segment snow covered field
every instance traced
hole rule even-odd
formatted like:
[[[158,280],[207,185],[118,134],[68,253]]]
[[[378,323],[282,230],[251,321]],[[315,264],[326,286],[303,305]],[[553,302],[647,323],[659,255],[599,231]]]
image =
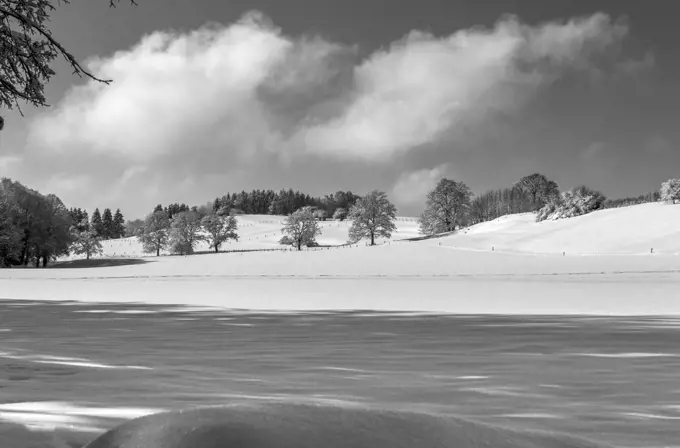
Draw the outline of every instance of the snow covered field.
[[[364,396],[376,403],[458,414],[521,428],[545,428],[638,447],[665,446],[677,437],[677,378],[678,354],[675,349],[677,317],[568,317],[573,314],[622,315],[680,315],[680,255],[680,207],[646,204],[557,222],[535,223],[530,215],[507,216],[449,236],[420,241],[397,241],[418,235],[415,220],[399,220],[399,232],[392,241],[376,246],[330,247],[307,251],[255,252],[143,257],[135,240],[107,241],[105,257],[86,268],[65,268],[0,270],[1,317],[0,377],[8,403],[0,404],[0,446],[43,446],[46,437],[54,447],[77,446],[126,418],[189,405],[272,399],[350,400]],[[227,249],[278,248],[280,225],[273,217],[242,216],[239,241]],[[348,224],[327,223],[320,244],[344,243]],[[356,310],[344,312],[294,313],[303,310]],[[515,314],[520,316],[469,316],[477,314]],[[445,317],[428,313],[466,314]]]
[[[680,207],[658,204],[644,205],[596,212],[586,216],[553,222],[534,223],[532,215],[515,215],[474,226],[455,235],[421,241],[396,241],[417,235],[416,220],[398,220],[399,230],[391,242],[375,247],[358,246],[323,248],[311,251],[202,254],[188,257],[145,257],[145,263],[93,268],[32,270],[16,269],[0,271],[0,296],[17,299],[168,303],[255,309],[367,309],[453,312],[457,313],[566,314],[680,314],[680,301],[675,299],[680,278]],[[270,216],[240,216],[240,242],[230,244],[226,249],[279,248],[281,222]],[[141,257],[141,250],[135,240],[107,241],[105,256]],[[347,223],[326,222],[320,244],[340,244],[346,240]]]

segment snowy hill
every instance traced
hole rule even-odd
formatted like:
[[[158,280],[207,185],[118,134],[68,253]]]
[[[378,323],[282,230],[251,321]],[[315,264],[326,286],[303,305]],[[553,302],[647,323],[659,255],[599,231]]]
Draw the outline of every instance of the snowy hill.
[[[262,249],[281,249],[285,247],[277,243],[282,236],[281,231],[285,217],[269,215],[241,215],[237,217],[239,241],[231,241],[224,244],[221,251]],[[141,244],[135,237],[122,239],[103,241],[104,257],[140,257],[148,255],[143,253]],[[350,221],[334,221],[330,220],[321,223],[322,235],[317,238],[317,242],[321,245],[341,245],[347,243]],[[397,232],[393,235],[393,239],[410,238],[418,235],[418,227],[417,218],[399,217],[397,221]],[[202,242],[196,246],[195,251],[209,251],[208,243]],[[82,256],[65,258],[65,259],[82,258]],[[380,238],[379,243],[385,242]]]
[[[492,221],[479,224],[454,234],[434,239],[408,243],[447,248],[516,253],[587,255],[624,254],[649,254],[652,248],[656,254],[680,254],[680,206],[655,203],[598,211],[584,216],[554,221],[535,222],[535,215],[529,213],[504,216]],[[240,215],[238,219],[239,241],[231,241],[222,246],[222,250],[282,249],[279,243],[284,217],[267,215]],[[103,241],[104,257],[141,257],[149,255],[143,253],[141,245],[136,238]],[[321,223],[323,234],[316,239],[320,245],[341,245],[346,243],[351,222],[327,221]],[[393,242],[419,236],[417,218],[401,217],[397,220],[397,231],[392,238]],[[197,245],[196,251],[209,251],[208,244],[203,242]],[[381,239],[378,244],[387,242]]]
[[[535,222],[535,215],[531,214],[508,215],[492,221],[473,226],[454,235],[423,242],[425,244],[482,250],[491,250],[509,252],[586,254],[640,254],[649,253],[653,247],[655,253],[680,253],[680,206],[657,203],[651,203],[634,206],[597,211],[584,216],[554,221]]]

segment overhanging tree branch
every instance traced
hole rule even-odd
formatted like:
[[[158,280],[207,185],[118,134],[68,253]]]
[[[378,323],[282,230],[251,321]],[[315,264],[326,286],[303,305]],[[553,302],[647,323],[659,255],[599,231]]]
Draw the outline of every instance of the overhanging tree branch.
[[[45,85],[55,73],[51,66],[55,58],[59,56],[63,57],[73,70],[73,74],[109,85],[113,80],[99,78],[80,65],[78,61],[52,34],[47,25],[51,12],[55,10],[54,0],[0,0],[0,106],[9,109],[17,108],[21,114],[18,99],[39,107],[48,107],[44,93]],[[114,7],[122,0],[109,0],[109,7]],[[69,4],[70,0],[57,0],[58,4]],[[133,5],[137,5],[136,0],[127,0]]]

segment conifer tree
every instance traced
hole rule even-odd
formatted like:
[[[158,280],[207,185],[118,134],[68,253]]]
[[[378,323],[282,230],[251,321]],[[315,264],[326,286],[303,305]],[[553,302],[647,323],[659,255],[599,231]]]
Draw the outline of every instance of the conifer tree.
[[[103,232],[101,236],[105,239],[109,239],[114,238],[113,217],[110,209],[106,207],[102,216],[102,226]]]
[[[104,237],[103,233],[104,231],[102,223],[102,217],[100,212],[98,208],[96,208],[92,215],[91,222],[91,229],[95,235],[100,237]]]
[[[113,238],[120,238],[124,236],[125,232],[125,220],[123,215],[119,209],[117,209],[113,218]]]

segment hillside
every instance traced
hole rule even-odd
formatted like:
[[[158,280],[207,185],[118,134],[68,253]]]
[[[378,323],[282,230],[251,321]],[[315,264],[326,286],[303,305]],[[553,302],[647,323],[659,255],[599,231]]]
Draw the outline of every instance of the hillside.
[[[241,215],[237,217],[239,241],[231,241],[223,245],[222,251],[262,249],[284,249],[278,242],[282,236],[281,231],[283,224],[284,216],[265,215]],[[104,256],[127,257],[138,257],[150,255],[143,253],[141,244],[135,237],[115,240],[108,240],[103,242]],[[348,232],[351,222],[345,221],[326,221],[321,223],[322,235],[317,238],[317,242],[321,245],[341,245],[346,243],[348,238]],[[397,221],[397,232],[393,235],[393,239],[410,238],[418,235],[418,224],[416,218],[399,217]],[[194,248],[198,252],[210,250],[207,243],[201,242]],[[82,257],[66,257],[65,259],[82,258]],[[381,238],[378,243],[385,242]]]
[[[680,206],[654,203],[598,211],[584,216],[554,221],[535,222],[535,214],[507,215],[492,221],[472,226],[453,235],[410,243],[425,246],[490,251],[515,253],[593,255],[648,254],[653,247],[655,254],[680,254]],[[284,217],[267,215],[242,215],[238,217],[240,241],[226,243],[221,250],[281,249],[279,242]],[[136,238],[103,241],[104,257],[145,257],[141,245]],[[346,244],[350,222],[326,221],[321,224],[323,233],[317,240],[321,246]],[[397,221],[397,231],[392,237],[393,242],[419,236],[417,218],[400,217]],[[196,251],[209,251],[208,244],[204,242],[197,244]],[[386,243],[381,238],[379,244]],[[65,259],[82,258],[78,256]]]
[[[421,241],[395,241],[375,247],[338,247],[304,251],[205,254],[186,257],[147,257],[133,261],[117,258],[123,255],[130,257],[142,255],[138,243],[132,239],[107,242],[107,249],[103,263],[54,265],[54,269],[9,269],[0,271],[0,290],[4,296],[16,299],[116,302],[141,302],[274,310],[313,310],[348,309],[508,314],[680,314],[680,304],[673,300],[680,270],[678,234],[680,207],[651,204],[598,212],[583,217],[555,222],[534,223],[531,215],[510,216],[469,228],[468,233]],[[241,242],[229,244],[228,248],[276,248],[281,225],[271,216],[241,216]],[[344,242],[348,223],[325,223],[321,243]],[[416,236],[416,221],[400,220],[397,238]],[[584,253],[600,252],[600,256],[579,256],[577,251]],[[653,255],[648,253],[650,244],[658,245]]]
[[[680,207],[661,203],[649,203],[627,207],[602,210],[578,217],[554,221],[535,222],[535,215],[531,214],[508,215],[489,222],[478,224],[456,234],[437,239],[429,240],[423,243],[452,247],[481,250],[489,250],[493,247],[495,251],[535,253],[602,254],[648,254],[653,247],[655,253],[680,254]]]

